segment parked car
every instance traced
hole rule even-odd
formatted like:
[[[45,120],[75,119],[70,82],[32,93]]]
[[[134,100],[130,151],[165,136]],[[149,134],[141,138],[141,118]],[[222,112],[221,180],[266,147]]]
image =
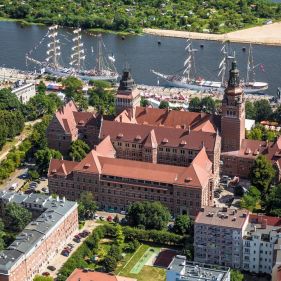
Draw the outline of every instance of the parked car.
[[[43,272],[42,275],[45,276],[50,276],[50,273],[48,272]]]
[[[76,237],[72,239],[74,240],[73,241],[77,243],[80,243],[81,239]]]
[[[66,245],[70,248],[73,248],[74,246],[74,244],[70,243],[69,243]]]
[[[46,268],[52,271],[55,271],[57,269],[53,266],[51,265]]]
[[[70,256],[69,255],[69,252],[65,251],[62,251],[61,254],[62,255],[66,257]]]
[[[112,216],[109,215],[107,218],[108,223],[109,222],[112,222],[113,220]]]
[[[83,230],[83,232],[81,233],[83,233],[87,236],[91,233],[87,230]]]
[[[9,190],[14,190],[18,187],[18,183],[14,183],[10,186]]]

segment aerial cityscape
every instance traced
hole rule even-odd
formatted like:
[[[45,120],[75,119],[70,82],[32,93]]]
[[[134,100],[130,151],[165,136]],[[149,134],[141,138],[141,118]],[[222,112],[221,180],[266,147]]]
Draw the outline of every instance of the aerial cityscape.
[[[186,0],[52,0],[0,0],[0,163],[0,281],[270,281],[281,281],[281,0],[190,1]]]

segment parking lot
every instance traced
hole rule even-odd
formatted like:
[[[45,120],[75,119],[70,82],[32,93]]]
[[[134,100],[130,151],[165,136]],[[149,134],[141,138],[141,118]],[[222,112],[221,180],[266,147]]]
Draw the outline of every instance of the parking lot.
[[[237,188],[242,188],[246,191],[249,187],[251,183],[247,180],[231,178],[225,175],[221,177],[220,182],[218,187],[215,189],[214,194],[215,198],[214,199],[214,203],[216,207],[225,207],[238,208],[241,197],[242,196],[235,196],[234,192],[236,187]]]
[[[86,222],[83,228],[77,231],[69,240],[65,241],[64,250],[58,253],[49,263],[48,267],[43,270],[40,274],[51,276],[56,279],[59,270],[62,266],[67,260],[79,247],[84,241],[86,239],[86,235],[85,237],[81,237],[79,241],[74,237],[86,230],[90,233],[100,224],[94,221],[86,221]],[[67,255],[63,254],[63,252],[69,252],[69,254]],[[74,238],[77,242],[73,241]],[[69,245],[71,244],[72,246]]]

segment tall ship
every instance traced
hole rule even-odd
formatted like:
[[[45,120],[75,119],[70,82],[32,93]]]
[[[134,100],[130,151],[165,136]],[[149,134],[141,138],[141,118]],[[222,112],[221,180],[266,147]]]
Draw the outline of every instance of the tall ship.
[[[195,54],[198,50],[193,48],[191,40],[187,38],[187,44],[185,48],[187,56],[184,62],[184,66],[181,73],[171,75],[163,74],[154,70],[151,70],[155,75],[167,82],[170,87],[186,88],[197,91],[203,91],[218,92],[223,93],[226,87],[226,73],[231,60],[235,59],[235,52],[231,53],[228,43],[224,43],[221,49],[221,52],[223,56],[222,60],[220,61],[219,68],[218,77],[220,77],[220,81],[214,81],[206,80],[201,77],[197,77],[195,61]],[[268,83],[264,82],[255,82],[255,69],[263,65],[259,64],[255,65],[254,63],[252,45],[250,45],[249,49],[247,66],[247,70],[246,81],[241,81],[241,85],[244,89],[244,93],[259,93],[268,89]]]
[[[71,53],[69,64],[69,67],[64,67],[61,62],[61,43],[58,37],[58,25],[50,26],[46,35],[42,39],[39,44],[26,54],[26,60],[36,64],[40,67],[42,73],[47,73],[59,77],[76,76],[76,77],[86,81],[93,80],[98,80],[117,81],[118,75],[115,65],[115,60],[114,55],[105,55],[106,48],[101,35],[97,35],[98,41],[97,46],[96,63],[94,69],[85,69],[85,62],[86,56],[80,28],[78,28],[73,31],[73,35]],[[38,48],[48,39],[46,57],[42,62],[34,58],[33,55],[37,48]],[[93,47],[91,52],[94,52]]]

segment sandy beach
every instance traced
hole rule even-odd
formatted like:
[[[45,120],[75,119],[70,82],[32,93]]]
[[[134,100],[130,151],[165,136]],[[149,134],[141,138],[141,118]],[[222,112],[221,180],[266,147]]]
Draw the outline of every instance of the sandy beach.
[[[281,22],[255,27],[224,34],[217,34],[201,33],[182,31],[169,30],[151,29],[144,29],[145,33],[154,35],[159,36],[173,37],[180,38],[188,38],[205,40],[222,41],[228,40],[232,42],[257,44],[274,45],[281,46]]]

